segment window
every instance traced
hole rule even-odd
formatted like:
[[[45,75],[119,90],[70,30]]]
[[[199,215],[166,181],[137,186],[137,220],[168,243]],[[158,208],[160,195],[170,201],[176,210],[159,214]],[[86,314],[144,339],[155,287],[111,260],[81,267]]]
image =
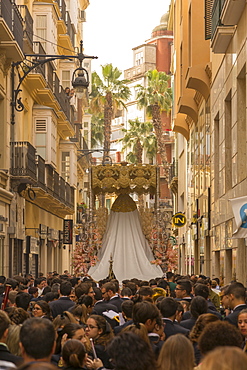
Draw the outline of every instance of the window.
[[[71,83],[70,72],[69,70],[63,70],[62,73],[62,86],[65,90],[66,87],[70,87],[69,88],[71,87]]]
[[[136,54],[135,58],[136,64],[137,66],[141,64],[143,64],[143,52],[140,52]]]
[[[36,32],[38,37],[38,41],[40,41],[40,42],[45,50],[46,50],[47,29],[47,16],[45,15],[37,15],[36,18]]]
[[[62,152],[62,163],[61,174],[63,178],[64,178],[66,182],[69,182],[70,178],[70,152]]]

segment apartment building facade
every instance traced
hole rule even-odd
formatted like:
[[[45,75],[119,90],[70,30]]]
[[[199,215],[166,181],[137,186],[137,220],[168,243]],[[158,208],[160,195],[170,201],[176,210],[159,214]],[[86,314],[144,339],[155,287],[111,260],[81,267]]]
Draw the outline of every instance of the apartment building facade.
[[[225,284],[236,279],[246,284],[246,242],[244,238],[232,239],[236,225],[229,199],[246,196],[246,51],[246,2],[241,0],[235,1],[228,0],[202,1],[171,1],[169,25],[174,31],[173,69],[174,79],[174,96],[173,129],[177,133],[176,148],[176,157],[178,165],[177,176],[172,176],[170,184],[177,199],[176,211],[184,212],[187,218],[187,224],[178,230],[180,254],[180,273],[201,273],[213,277],[220,277]]]
[[[41,272],[70,270],[70,260],[73,244],[66,244],[63,235],[65,219],[71,219],[75,224],[76,205],[82,195],[83,179],[88,164],[83,161],[78,161],[78,151],[86,145],[82,133],[83,109],[82,102],[72,93],[69,97],[67,87],[72,90],[71,80],[73,72],[78,66],[77,59],[56,59],[41,63],[48,56],[75,55],[79,50],[85,16],[85,10],[89,4],[89,0],[50,0],[42,1],[20,0],[14,1],[0,0],[0,38],[1,60],[0,82],[1,90],[0,110],[2,119],[1,125],[0,156],[0,273],[9,276],[20,274],[31,273],[36,276]],[[31,56],[38,53],[36,58]]]

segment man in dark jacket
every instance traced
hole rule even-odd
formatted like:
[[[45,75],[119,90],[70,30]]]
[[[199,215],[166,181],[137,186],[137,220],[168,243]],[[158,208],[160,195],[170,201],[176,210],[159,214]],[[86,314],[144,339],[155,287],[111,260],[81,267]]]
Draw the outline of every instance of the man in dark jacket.
[[[178,302],[173,298],[169,297],[163,298],[160,304],[160,310],[163,318],[163,322],[165,323],[164,333],[165,331],[166,338],[179,333],[188,336],[189,334],[189,330],[180,326],[178,323],[174,323],[177,311]]]
[[[72,288],[72,284],[68,281],[63,281],[60,286],[60,298],[57,300],[49,302],[49,303],[52,313],[53,318],[54,318],[58,315],[63,313],[65,311],[70,310],[68,309],[75,305],[75,302],[71,301],[69,297],[71,293]]]

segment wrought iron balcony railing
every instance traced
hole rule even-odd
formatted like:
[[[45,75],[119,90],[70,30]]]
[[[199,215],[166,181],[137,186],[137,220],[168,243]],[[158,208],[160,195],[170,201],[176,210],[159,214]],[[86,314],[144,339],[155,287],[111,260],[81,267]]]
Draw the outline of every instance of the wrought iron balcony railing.
[[[11,167],[10,171],[12,176],[19,177],[28,177],[36,181],[36,149],[28,142],[12,142],[11,145]]]

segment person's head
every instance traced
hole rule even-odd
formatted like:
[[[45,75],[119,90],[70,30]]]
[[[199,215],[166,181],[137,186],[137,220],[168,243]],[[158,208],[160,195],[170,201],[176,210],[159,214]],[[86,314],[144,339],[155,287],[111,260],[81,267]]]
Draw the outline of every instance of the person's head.
[[[64,311],[61,315],[57,315],[53,321],[53,325],[56,331],[61,328],[63,328],[66,324],[73,323],[78,323],[76,319],[70,312],[66,311]]]
[[[93,298],[95,294],[91,283],[89,282],[81,282],[80,284],[76,286],[75,290],[75,294],[79,300],[80,296],[87,295]]]
[[[166,290],[160,287],[156,287],[154,288],[153,289],[153,294],[152,298],[155,303],[159,297],[166,297],[167,293]]]
[[[174,273],[169,271],[166,273],[167,279],[167,280],[173,282],[174,280]]]
[[[214,290],[217,286],[218,285],[216,280],[212,280],[211,282],[211,286]]]
[[[131,300],[125,300],[122,304],[121,309],[122,307],[122,313],[123,317],[127,320],[130,320],[132,317],[133,310],[134,304],[135,303]]]
[[[35,301],[33,308],[33,316],[36,317],[40,317],[47,316],[47,318],[50,317],[51,313],[49,304],[46,301],[40,300],[36,302]]]
[[[34,281],[34,286],[37,287],[42,290],[47,284],[46,279],[47,278],[41,277],[37,278]]]
[[[193,342],[197,342],[199,337],[203,330],[209,323],[214,322],[219,320],[219,319],[216,315],[209,313],[204,313],[206,314],[201,314],[197,319],[195,324],[191,331],[189,336],[191,341]]]
[[[152,331],[155,325],[156,321],[160,314],[158,308],[153,304],[147,301],[141,301],[143,302],[138,302],[134,305],[133,310],[132,318],[133,318],[134,323],[143,323],[146,327],[149,333],[150,332]]]
[[[15,306],[16,294],[17,296],[18,292],[14,290],[13,292],[13,290],[9,292],[8,299],[8,307]]]
[[[32,360],[40,360],[44,359],[49,361],[52,354],[55,348],[55,331],[53,326],[51,322],[47,319],[34,318],[30,318],[24,322],[20,332],[20,344],[22,352],[23,357],[25,362]]]
[[[17,356],[21,356],[21,350],[19,345],[20,339],[20,333],[21,325],[10,324],[8,329],[8,333],[6,341],[6,345],[7,345],[9,350],[12,354]]]
[[[245,288],[243,284],[239,282],[235,282],[230,284],[229,285],[225,291],[225,293],[228,297],[229,307],[232,309],[234,309],[236,305],[243,303],[245,303],[246,296],[246,292]]]
[[[148,298],[152,298],[153,294],[154,293],[152,288],[149,286],[141,286],[141,288],[139,290],[139,295],[143,298],[141,299],[146,300]]]
[[[222,307],[226,309],[229,308],[229,298],[227,294],[226,293],[227,289],[229,285],[227,285],[223,287],[222,286],[221,290],[220,294],[219,294]]]
[[[148,333],[147,329],[144,324],[135,323],[130,325],[129,325],[125,327],[122,331],[125,332],[132,332],[139,336],[139,337],[143,339],[148,343],[150,343],[148,335]]]
[[[122,297],[127,297],[129,298],[133,295],[131,289],[127,287],[126,287],[122,289],[120,295]]]
[[[69,296],[71,293],[72,288],[72,284],[68,281],[63,281],[60,285],[60,294],[63,296]]]
[[[20,307],[21,308],[13,307],[7,307],[5,310],[9,317],[11,321],[11,323],[18,325],[22,324],[23,322],[29,318],[30,318],[30,315],[24,309]]]
[[[8,331],[9,326],[11,322],[8,316],[4,311],[0,311],[0,340],[1,342],[5,342],[7,337]]]
[[[177,298],[182,299],[186,297],[190,296],[192,288],[191,282],[189,280],[185,279],[182,279],[177,281],[177,285],[175,289],[176,297]]]
[[[26,293],[18,293],[16,296],[15,302],[17,307],[20,307],[23,308],[26,312],[29,306],[30,300],[31,302],[31,298],[30,294]]]
[[[77,340],[81,341],[82,344],[88,349],[89,349],[89,338],[86,336],[84,328],[81,325],[73,323],[68,323],[70,324],[67,324],[62,328],[58,331],[58,335],[56,341],[56,348],[55,353],[60,355],[61,351],[61,343],[64,336],[66,333],[66,340],[74,339]]]
[[[84,346],[80,341],[73,339],[71,339],[64,344],[62,351],[62,357],[66,367],[73,368],[77,369],[83,367],[86,357],[86,351]]]
[[[7,278],[4,285],[7,286],[5,285],[10,285],[12,290],[18,290],[19,282],[16,280],[11,278]]]
[[[227,346],[223,347],[219,347],[207,354],[200,365],[200,370],[233,370],[231,369],[246,370],[247,368],[247,357],[245,353],[239,348],[235,347],[230,347]]]
[[[107,349],[107,351],[111,359],[115,370],[152,370],[156,368],[154,353],[153,352],[150,345],[136,334],[131,332],[122,332],[115,337],[111,342]]]
[[[194,351],[192,343],[185,336],[181,334],[177,334],[171,336],[166,340],[161,349],[158,359],[158,370],[175,370],[179,369],[188,370],[194,370]]]
[[[116,294],[117,290],[115,283],[111,282],[108,282],[103,285],[101,289],[103,299],[107,301],[109,301],[111,297],[112,297]]]
[[[239,330],[233,325],[227,322],[218,320],[218,321],[210,323],[205,327],[203,331],[198,340],[198,345],[201,352],[204,355],[211,351],[217,347],[222,346],[235,346],[241,348],[242,340],[242,336]]]
[[[207,285],[198,283],[194,287],[194,292],[195,296],[200,296],[206,299],[207,301],[209,294],[209,289]]]
[[[86,327],[85,332],[86,330],[86,334],[88,337],[93,339],[95,343],[106,345],[112,338],[113,336],[112,330],[110,325],[103,316],[97,315],[91,315],[87,320]]]
[[[76,305],[70,309],[70,313],[74,314],[73,315],[79,322],[80,323],[86,324],[87,316],[87,307],[83,304],[80,304]]]
[[[207,313],[208,309],[207,301],[201,296],[197,296],[192,299],[190,309],[192,317],[196,318],[196,319],[202,314],[203,314]]]
[[[241,310],[238,316],[238,327],[244,337],[247,338],[247,309],[242,309],[244,310]]]
[[[30,288],[29,286],[28,292],[33,298],[37,298],[38,296],[38,288],[33,286],[31,286]]]
[[[163,299],[162,300],[160,303],[160,311],[163,317],[165,318],[169,318],[172,320],[174,320],[176,314],[178,303],[174,298],[170,297],[167,297]]]

